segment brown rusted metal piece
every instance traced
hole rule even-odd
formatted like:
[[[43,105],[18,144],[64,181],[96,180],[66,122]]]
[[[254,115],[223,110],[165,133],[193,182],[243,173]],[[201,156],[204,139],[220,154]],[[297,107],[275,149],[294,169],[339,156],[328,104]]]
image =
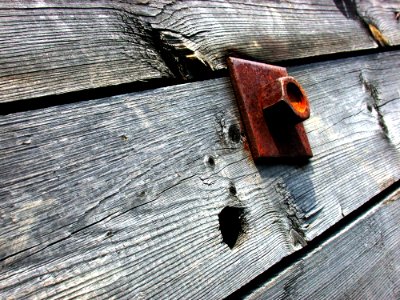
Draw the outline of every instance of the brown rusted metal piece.
[[[312,157],[312,151],[302,122],[310,116],[309,102],[306,93],[298,82],[292,77],[288,76],[286,68],[230,57],[228,61],[231,77],[236,94],[241,114],[245,127],[252,155],[255,160],[276,158],[285,159],[303,159]]]

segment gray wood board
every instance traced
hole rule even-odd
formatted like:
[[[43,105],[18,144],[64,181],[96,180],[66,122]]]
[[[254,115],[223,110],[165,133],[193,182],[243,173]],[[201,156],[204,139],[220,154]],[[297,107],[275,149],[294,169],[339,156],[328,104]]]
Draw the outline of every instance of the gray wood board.
[[[10,1],[0,2],[0,103],[101,87],[157,78],[168,77],[172,75],[162,59],[148,33],[149,29],[133,15],[113,7],[112,3],[101,3],[104,1],[81,1],[77,2],[59,1]]]
[[[136,6],[135,10],[145,17],[141,17],[151,24],[154,29],[159,31],[160,39],[164,48],[180,62],[190,64],[194,59],[213,70],[226,67],[225,62],[226,56],[232,53],[243,55],[266,62],[274,62],[284,60],[301,58],[333,53],[375,48],[381,41],[376,39],[380,32],[380,26],[384,26],[382,35],[386,35],[392,45],[397,44],[400,36],[398,23],[393,12],[400,9],[400,2],[393,3],[389,6],[377,0],[367,2],[334,0],[301,1],[190,1],[184,1],[148,1],[149,6]],[[371,34],[369,25],[374,25],[376,34]],[[191,76],[185,70],[181,70],[184,76]],[[387,8],[383,13],[382,6]],[[373,19],[368,17],[374,15]]]
[[[347,51],[376,48],[381,41],[369,32],[368,24],[375,25],[378,31],[382,27],[382,36],[392,45],[399,44],[399,23],[395,18],[394,12],[400,9],[400,4],[394,2],[387,4],[375,0],[359,4],[338,0],[330,2],[321,0],[310,3],[295,1],[272,1],[268,2],[252,1],[134,1],[48,1],[8,1],[0,2],[0,103],[102,87],[172,76],[171,72],[186,79],[198,76],[208,76],[210,71],[226,68],[225,57],[233,53],[268,62],[273,62]]]
[[[363,21],[370,27],[371,33],[379,44],[382,46],[400,45],[400,2],[397,0],[358,0],[356,4],[358,14]]]
[[[387,123],[384,107],[398,108],[400,104],[399,92],[379,93],[381,80],[388,72],[392,74],[384,84],[393,88],[400,84],[398,52],[388,53],[307,65],[290,69],[289,73],[297,78],[308,93],[311,102],[312,116],[305,125],[315,155],[307,165],[254,165],[246,146],[245,137],[237,138],[240,119],[229,78],[210,80],[15,114],[0,117],[0,261],[0,289],[2,297],[30,298],[117,297],[217,299],[228,295],[316,236],[400,178],[400,158],[398,145],[391,137],[398,129],[400,120],[392,115]],[[226,205],[244,209],[242,232],[233,250],[222,242],[218,215]]]
[[[378,206],[369,211],[319,247],[256,290],[245,299],[249,300],[262,299],[400,299],[400,229],[398,225],[400,221],[400,189],[397,192],[388,197]]]

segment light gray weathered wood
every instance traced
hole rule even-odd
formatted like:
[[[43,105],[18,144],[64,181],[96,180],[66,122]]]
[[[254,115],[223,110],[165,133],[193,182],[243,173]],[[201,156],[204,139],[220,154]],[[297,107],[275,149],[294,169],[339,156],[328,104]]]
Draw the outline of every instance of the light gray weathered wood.
[[[400,299],[400,229],[398,225],[400,221],[400,189],[397,192],[386,198],[381,204],[353,222],[319,247],[259,288],[246,298],[247,300],[264,299]]]
[[[149,34],[151,30],[135,16],[121,9],[116,9],[112,2],[94,1],[1,1],[0,6],[0,103],[89,89],[157,78],[168,77],[172,75],[159,54]]]
[[[0,290],[3,297],[30,298],[117,297],[214,299],[226,296],[328,228],[400,178],[400,158],[398,145],[392,137],[399,127],[399,119],[392,117],[388,123],[383,108],[390,104],[397,110],[400,104],[398,92],[381,93],[380,80],[385,74],[392,73],[385,84],[394,88],[400,83],[398,52],[394,52],[302,66],[290,69],[289,73],[297,78],[309,94],[313,115],[305,124],[315,157],[305,166],[265,165],[255,166],[246,147],[244,138],[238,138],[240,119],[229,79],[223,78],[27,112],[0,117],[0,257],[1,261]],[[242,233],[233,250],[222,242],[218,215],[226,205],[243,209]]]

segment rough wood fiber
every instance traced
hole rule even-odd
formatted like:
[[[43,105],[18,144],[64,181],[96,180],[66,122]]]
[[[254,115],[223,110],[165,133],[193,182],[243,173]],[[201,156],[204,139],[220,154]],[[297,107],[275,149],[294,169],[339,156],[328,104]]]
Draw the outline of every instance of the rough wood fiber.
[[[338,233],[315,250],[261,287],[256,290],[246,298],[247,300],[264,299],[400,299],[400,229],[398,225],[400,221],[400,189],[397,192],[386,199],[379,205]]]
[[[366,23],[370,30],[372,35],[381,46],[400,45],[400,2],[396,0],[357,0],[356,3],[357,11],[361,19]]]
[[[158,52],[163,52],[170,62],[171,68],[189,78],[196,62],[215,69],[225,68],[225,55],[230,51],[241,52],[262,60],[278,60],[375,47],[367,32],[357,20],[344,16],[333,3],[327,4],[323,2],[310,5],[298,3],[273,3],[265,4],[210,1],[206,3],[189,1],[177,2],[131,3],[127,1],[116,2],[110,1],[2,1],[0,8],[0,102],[5,102],[150,79],[171,75]]]
[[[121,9],[115,9],[111,3],[102,4],[103,1],[81,1],[77,2],[61,1],[18,1],[9,0],[0,2],[0,103],[23,99],[63,93],[131,82],[172,76],[158,53],[148,33],[148,28],[134,16]]]
[[[299,1],[295,0],[287,1],[188,1],[148,1],[150,7],[135,7],[136,12],[149,17],[143,17],[158,32],[164,49],[174,56],[182,67],[179,71],[186,77],[192,75],[184,67],[196,61],[207,68],[216,69],[226,68],[225,60],[228,53],[237,53],[267,62],[300,58],[332,53],[372,48],[377,46],[365,25],[358,17],[355,4],[348,1],[337,0],[333,1]],[[397,31],[392,35],[398,35]]]
[[[239,116],[229,80],[225,78],[188,84],[0,117],[0,261],[0,289],[2,297],[37,298],[159,298],[217,299],[226,296],[329,227],[350,212],[400,178],[400,158],[398,144],[393,143],[390,135],[398,130],[400,119],[393,118],[383,126],[386,116],[378,108],[371,83],[379,91],[379,78],[392,71],[388,86],[399,86],[400,74],[390,70],[399,68],[398,52],[309,65],[288,70],[305,88],[311,101],[312,117],[305,124],[315,156],[306,166],[254,165],[238,133]],[[233,250],[223,243],[219,228],[218,215],[225,206],[241,207],[244,211],[243,232]],[[399,96],[393,91],[393,99],[386,99],[387,93],[378,94],[382,103],[398,105]]]
[[[391,45],[399,45],[399,25],[395,12],[400,10],[398,2],[371,1],[356,3],[341,0],[329,1],[321,0],[310,3],[303,1],[202,1],[97,1],[34,0],[14,1],[8,0],[0,2],[0,103],[151,79],[172,76],[164,61],[166,61],[172,72],[185,78],[197,77],[200,73],[224,68],[227,54],[236,53],[267,62],[315,56],[324,54],[374,48],[384,40]],[[369,24],[375,26],[377,31],[371,36]],[[376,36],[381,32],[383,36],[381,40]]]

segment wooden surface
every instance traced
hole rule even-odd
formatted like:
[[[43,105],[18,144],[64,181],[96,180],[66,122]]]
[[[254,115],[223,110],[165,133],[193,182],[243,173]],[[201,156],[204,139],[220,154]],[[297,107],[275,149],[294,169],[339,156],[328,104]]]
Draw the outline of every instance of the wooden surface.
[[[373,299],[400,299],[400,230],[398,225],[400,221],[400,190],[394,193],[378,205],[356,220],[349,226],[343,229],[326,242],[251,294],[245,299]]]
[[[237,139],[240,121],[229,79],[222,78],[33,111],[0,117],[0,168],[3,174],[0,179],[0,288],[3,297],[69,298],[82,297],[218,299],[227,296],[284,257],[304,245],[400,178],[400,161],[398,135],[399,121],[394,112],[399,111],[400,100],[397,90],[386,91],[385,87],[399,86],[399,51],[301,66],[289,69],[307,91],[311,102],[312,116],[305,124],[315,157],[305,166],[263,165],[255,166],[245,148],[243,137]],[[217,216],[226,205],[243,209],[243,232],[233,250],[223,243]]]
[[[181,79],[206,78],[212,75],[211,71],[226,68],[225,62],[227,55],[239,55],[267,62],[282,61],[333,53],[375,48],[379,45],[398,45],[400,40],[399,27],[395,12],[400,10],[400,3],[373,0],[356,3],[341,0],[329,1],[321,0],[310,3],[303,1],[272,1],[268,2],[248,1],[242,3],[237,1],[108,1],[13,1],[7,0],[0,3],[0,103],[135,82],[168,77],[177,77]]]
[[[148,34],[149,29],[134,16],[126,13],[122,10],[115,9],[110,5],[103,5],[101,1],[81,1],[77,2],[59,1],[11,1],[0,2],[0,103],[89,89],[137,81],[144,81],[149,79],[167,77],[172,75],[159,54]]]
[[[161,3],[153,0],[150,5],[158,7],[152,11],[145,10],[149,21],[155,29],[159,31],[161,40],[165,48],[184,62],[189,59],[201,61],[206,66],[212,69],[226,68],[225,62],[227,54],[234,53],[268,62],[308,57],[317,55],[373,48],[378,46],[363,23],[358,18],[356,6],[345,1],[327,1],[323,0],[309,1],[220,1],[216,0],[207,2],[195,1],[168,1]]]
[[[358,14],[369,28],[372,35],[377,42],[382,46],[400,45],[400,2],[396,0],[358,0],[356,5]]]

